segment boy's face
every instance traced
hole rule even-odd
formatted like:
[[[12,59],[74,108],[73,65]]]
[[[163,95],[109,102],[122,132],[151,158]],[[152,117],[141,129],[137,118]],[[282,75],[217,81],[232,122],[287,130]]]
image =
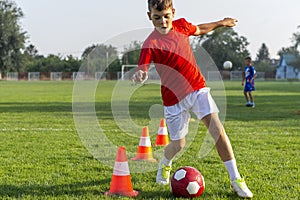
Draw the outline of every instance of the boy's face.
[[[249,59],[245,59],[245,64],[248,66],[252,65],[251,64],[251,60]]]
[[[171,8],[165,10],[159,11],[153,8],[152,8],[150,12],[148,12],[149,19],[151,20],[156,30],[160,33],[165,35],[169,33],[172,28],[172,22],[174,17],[175,11],[175,9]]]

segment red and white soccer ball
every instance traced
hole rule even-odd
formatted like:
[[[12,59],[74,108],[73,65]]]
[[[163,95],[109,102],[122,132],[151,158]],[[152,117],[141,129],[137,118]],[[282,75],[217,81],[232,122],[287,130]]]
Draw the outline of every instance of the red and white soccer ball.
[[[171,181],[171,189],[173,194],[177,197],[181,197],[190,198],[197,197],[201,196],[204,191],[205,185],[204,178],[200,172],[196,169],[192,167],[186,166],[185,167],[179,168],[173,175]]]

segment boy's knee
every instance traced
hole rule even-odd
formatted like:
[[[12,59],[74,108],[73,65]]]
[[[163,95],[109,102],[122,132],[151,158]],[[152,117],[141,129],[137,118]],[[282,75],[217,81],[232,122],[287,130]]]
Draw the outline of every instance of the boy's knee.
[[[176,151],[176,152],[180,152],[185,146],[185,140],[178,140],[180,141],[176,141],[174,147]]]

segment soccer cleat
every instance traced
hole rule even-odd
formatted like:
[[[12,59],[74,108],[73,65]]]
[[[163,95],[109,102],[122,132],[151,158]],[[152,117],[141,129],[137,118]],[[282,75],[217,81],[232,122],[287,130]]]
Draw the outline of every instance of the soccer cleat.
[[[165,185],[169,184],[170,174],[171,170],[171,166],[167,166],[163,164],[161,164],[161,165],[158,169],[156,178],[156,182],[161,185]]]
[[[248,102],[246,103],[246,107],[252,107],[252,103]]]
[[[240,179],[237,179],[231,182],[231,184],[233,188],[233,189],[237,194],[239,197],[246,198],[252,198],[253,196],[252,192],[249,190],[246,184],[244,179],[242,178],[238,178]]]
[[[251,105],[254,109],[255,106],[255,103],[253,103],[255,102],[251,103]]]

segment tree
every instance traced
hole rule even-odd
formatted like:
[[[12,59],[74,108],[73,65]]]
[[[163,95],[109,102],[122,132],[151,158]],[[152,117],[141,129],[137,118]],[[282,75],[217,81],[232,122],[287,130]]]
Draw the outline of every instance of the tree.
[[[81,60],[78,59],[73,57],[72,55],[68,55],[67,57],[63,58],[60,56],[52,54],[51,54],[46,57],[39,55],[32,57],[32,60],[27,59],[24,71],[31,72],[77,72],[81,65]]]
[[[274,72],[276,70],[276,66],[272,65],[270,61],[268,60],[263,60],[259,62],[257,61],[255,61],[253,65],[255,66],[256,71],[263,72]]]
[[[96,48],[96,45],[94,44],[91,46],[87,47],[84,51],[81,56],[82,59],[86,59],[91,52]]]
[[[86,48],[83,53],[82,56],[83,64],[81,70],[83,70],[89,73],[109,71],[121,71],[121,66],[120,61],[118,57],[118,53],[116,48],[110,45],[101,44],[97,44],[97,45],[93,44],[92,46]]]
[[[82,60],[74,57],[75,56],[69,55],[65,58],[64,57],[63,63],[64,61],[64,70],[62,71],[67,72],[77,72],[79,69],[82,63]],[[57,69],[56,71],[58,71]]]
[[[7,71],[13,71],[18,70],[22,63],[22,56],[21,49],[24,48],[25,40],[25,35],[26,33],[22,30],[20,26],[19,21],[23,16],[23,12],[13,1],[9,0],[2,0],[0,3],[0,70]]]
[[[38,51],[36,47],[32,44],[30,44],[30,45],[26,47],[23,53],[22,58],[23,65],[22,66],[19,70],[20,71],[27,71],[27,69],[30,69],[34,64],[38,58],[40,58],[39,54],[38,56]]]
[[[249,56],[250,54],[247,48],[249,44],[248,40],[243,36],[239,36],[237,32],[236,32],[231,28],[227,28],[226,27],[217,29],[211,34],[204,35],[195,39],[196,43],[194,50],[196,53],[201,50],[200,46],[202,46],[209,54],[212,58],[219,69],[222,69],[224,61],[229,60],[233,63],[233,69],[237,69],[243,66],[245,57]]]
[[[271,61],[270,57],[269,56],[269,50],[265,43],[262,43],[261,47],[259,49],[257,54],[256,61],[255,60],[254,64],[256,71],[267,72],[271,72],[275,71],[275,66],[272,65],[270,61]]]
[[[124,52],[122,58],[122,63],[126,65],[137,65],[139,60],[141,50],[142,46],[142,43],[137,41],[133,41],[129,46],[124,49]]]
[[[295,55],[299,54],[299,52],[295,46],[291,46],[293,47],[284,47],[280,50],[279,50],[277,54],[281,57],[285,54],[290,54]]]
[[[293,56],[295,56],[295,59],[290,63],[294,68],[295,77],[297,78],[299,73],[300,73],[300,54],[299,53]]]
[[[295,34],[294,32],[291,40],[293,42],[293,46],[289,47],[285,47],[281,48],[278,52],[278,55],[282,57],[282,55],[287,54],[299,55],[299,51],[296,49],[299,47],[300,43],[300,32],[296,32]],[[297,27],[300,28],[300,25]]]
[[[300,44],[300,32],[297,32],[293,34],[292,40],[294,43],[294,47],[297,49]],[[300,26],[297,27],[300,28]]]
[[[269,50],[265,43],[262,43],[262,45],[258,51],[257,57],[256,60],[257,62],[268,61],[270,60],[269,54]]]
[[[33,58],[37,56],[38,55],[38,51],[36,47],[32,44],[31,44],[25,48],[24,54],[28,54],[29,56]]]

